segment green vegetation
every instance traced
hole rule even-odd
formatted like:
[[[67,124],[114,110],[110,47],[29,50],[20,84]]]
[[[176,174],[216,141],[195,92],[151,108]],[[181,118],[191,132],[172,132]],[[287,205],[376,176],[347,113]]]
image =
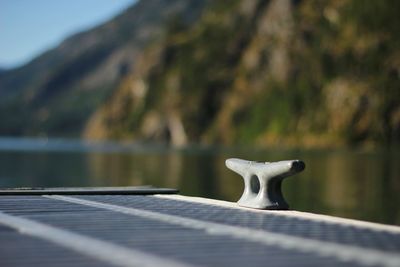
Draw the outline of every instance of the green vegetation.
[[[180,119],[190,142],[305,145],[311,146],[388,144],[398,142],[400,138],[399,42],[397,32],[399,21],[394,6],[398,5],[396,1],[382,1],[373,4],[355,0],[351,1],[302,1],[296,5],[288,1],[260,1],[253,5],[244,1],[226,2],[219,1],[211,3],[199,21],[190,27],[185,27],[176,16],[169,24],[165,40],[153,46],[162,51],[160,57],[154,60],[151,68],[138,64],[148,71],[142,77],[148,88],[145,107],[140,113],[134,113],[136,128],[124,128],[123,124],[113,126],[103,137],[121,137],[121,135],[108,133],[122,132],[128,137],[135,133],[137,138],[173,141],[171,134],[174,130],[168,124],[168,116],[172,114]],[[146,134],[144,121],[149,111],[157,114],[160,127],[155,130],[168,133],[163,135]],[[92,131],[102,127],[100,122]],[[147,53],[152,54],[152,50],[148,48]]]

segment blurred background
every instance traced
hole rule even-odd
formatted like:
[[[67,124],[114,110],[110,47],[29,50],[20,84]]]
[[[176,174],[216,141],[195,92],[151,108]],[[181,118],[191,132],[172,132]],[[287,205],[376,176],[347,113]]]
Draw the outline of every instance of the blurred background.
[[[50,1],[2,0],[0,7],[0,187],[55,186],[97,186],[150,185],[179,188],[182,194],[236,201],[240,197],[243,185],[240,177],[225,168],[224,159],[231,157],[240,157],[251,160],[272,161],[299,158],[306,162],[306,171],[284,181],[284,193],[292,209],[400,225],[400,34],[400,2],[393,0],[372,1],[354,0],[305,1],[293,0],[214,0],[120,0]]]

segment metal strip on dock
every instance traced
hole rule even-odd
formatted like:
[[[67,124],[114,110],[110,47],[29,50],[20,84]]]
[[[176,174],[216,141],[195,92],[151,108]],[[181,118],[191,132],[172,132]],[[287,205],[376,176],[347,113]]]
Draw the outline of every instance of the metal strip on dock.
[[[53,194],[62,195],[143,195],[166,194],[175,194],[179,192],[177,189],[165,188],[155,188],[148,186],[139,186],[137,187],[77,187],[69,188],[65,187],[53,188],[20,188],[4,189],[0,189],[0,196],[3,195],[50,195],[48,194],[55,195]]]

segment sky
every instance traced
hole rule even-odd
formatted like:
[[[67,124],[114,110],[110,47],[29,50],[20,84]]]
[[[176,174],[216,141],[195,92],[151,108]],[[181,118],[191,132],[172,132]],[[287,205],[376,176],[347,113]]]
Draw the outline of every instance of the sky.
[[[0,0],[0,68],[10,68],[17,67],[26,63],[43,52],[57,45],[67,37],[74,33],[91,28],[104,22],[110,19],[137,1],[135,0]]]

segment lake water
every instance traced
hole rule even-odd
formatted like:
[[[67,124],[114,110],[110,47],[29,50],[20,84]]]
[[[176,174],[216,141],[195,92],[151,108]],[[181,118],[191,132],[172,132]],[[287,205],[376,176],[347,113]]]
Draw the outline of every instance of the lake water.
[[[307,164],[303,173],[287,178],[283,184],[283,191],[286,199],[292,209],[385,223],[400,225],[400,149],[395,149],[364,152],[345,150],[265,150],[245,148],[191,147],[178,150],[162,146],[109,143],[86,143],[78,141],[61,140],[0,138],[0,187],[117,186],[152,185],[156,187],[165,187],[178,188],[183,195],[198,196],[233,201],[237,201],[243,189],[243,182],[241,177],[226,168],[224,162],[226,158],[234,157],[262,161],[275,161],[289,159],[301,159]]]

